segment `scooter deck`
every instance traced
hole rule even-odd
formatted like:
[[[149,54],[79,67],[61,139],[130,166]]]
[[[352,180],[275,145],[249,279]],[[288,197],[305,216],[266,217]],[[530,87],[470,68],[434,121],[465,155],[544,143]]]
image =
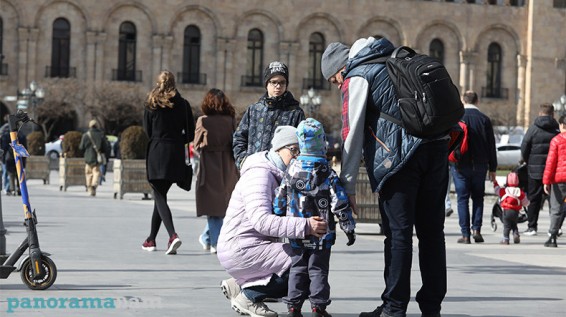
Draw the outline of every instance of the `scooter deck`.
[[[8,278],[8,277],[16,268],[17,267],[10,266],[6,266],[2,265],[1,267],[0,265],[0,279],[4,279]]]

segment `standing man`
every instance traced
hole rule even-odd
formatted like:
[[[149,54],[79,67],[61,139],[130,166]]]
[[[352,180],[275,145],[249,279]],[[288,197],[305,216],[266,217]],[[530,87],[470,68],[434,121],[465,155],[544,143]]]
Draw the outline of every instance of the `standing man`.
[[[385,289],[381,296],[383,303],[373,311],[360,313],[359,317],[372,317],[405,316],[410,297],[410,280],[413,249],[413,226],[416,230],[419,241],[419,260],[423,287],[415,295],[423,316],[440,316],[441,305],[447,289],[445,240],[443,231],[445,218],[444,202],[448,183],[448,134],[425,140],[410,135],[400,126],[382,118],[379,114],[384,113],[400,119],[399,104],[385,65],[378,63],[364,63],[369,60],[390,55],[394,49],[393,43],[384,38],[377,40],[371,37],[357,40],[350,49],[341,43],[331,43],[322,55],[321,70],[327,80],[341,89],[342,99],[343,141],[341,178],[353,209],[355,210],[355,186],[363,149],[364,159],[373,191],[379,193],[379,204],[386,238],[384,243],[385,265]]]
[[[462,236],[456,242],[470,245],[470,236],[472,235],[476,243],[480,243],[484,242],[481,232],[483,213],[486,175],[489,170],[489,177],[490,181],[495,180],[495,174],[497,166],[497,159],[493,129],[490,118],[481,112],[477,106],[478,102],[478,95],[473,91],[466,91],[463,96],[465,113],[462,119],[468,125],[468,151],[462,155],[459,161],[451,167],[457,198],[458,213]],[[470,196],[472,200],[472,217],[470,221],[469,205]],[[470,222],[472,231],[470,230]]]
[[[305,119],[305,115],[298,102],[291,93],[287,90],[289,82],[289,75],[287,65],[278,61],[274,61],[269,64],[264,71],[264,85],[266,92],[256,103],[251,105],[247,108],[233,137],[233,150],[234,156],[238,170],[242,167],[243,163],[248,156],[254,153],[270,149],[273,136],[276,128],[281,125],[288,125],[297,127],[300,122]]]
[[[528,222],[528,228],[523,233],[524,235],[531,236],[537,235],[539,213],[543,203],[543,183],[542,181],[551,139],[559,133],[559,126],[557,122],[554,118],[554,107],[550,104],[541,104],[539,108],[538,116],[535,120],[533,125],[528,129],[522,141],[521,148],[521,153],[523,160],[527,163],[528,177],[527,193],[530,204],[527,210]]]
[[[104,139],[105,137],[104,133],[98,129],[97,121],[93,119],[89,123],[89,130],[83,134],[81,141],[79,145],[79,149],[84,152],[86,185],[90,196],[95,196],[97,187],[99,183],[101,175],[100,164],[97,159],[97,152],[106,153],[108,144]]]

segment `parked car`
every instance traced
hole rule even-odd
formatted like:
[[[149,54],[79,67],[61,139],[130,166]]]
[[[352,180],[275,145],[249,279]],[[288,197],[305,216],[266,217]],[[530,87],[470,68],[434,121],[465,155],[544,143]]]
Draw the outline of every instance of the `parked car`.
[[[514,167],[518,166],[520,161],[521,161],[521,157],[520,144],[514,143],[516,144],[512,144],[496,144],[497,154],[498,167]]]
[[[62,145],[63,135],[61,135],[57,140],[50,142],[46,143],[45,146],[45,155],[52,161],[56,160],[61,156],[62,152]]]

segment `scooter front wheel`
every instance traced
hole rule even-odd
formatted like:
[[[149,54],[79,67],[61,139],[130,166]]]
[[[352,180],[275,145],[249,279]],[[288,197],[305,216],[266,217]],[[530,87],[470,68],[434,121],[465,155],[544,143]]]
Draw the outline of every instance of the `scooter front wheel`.
[[[55,264],[47,255],[41,255],[41,265],[46,274],[43,277],[35,279],[33,277],[33,270],[30,257],[23,262],[20,274],[22,280],[27,287],[33,290],[43,290],[47,289],[54,284],[57,276],[57,269]]]

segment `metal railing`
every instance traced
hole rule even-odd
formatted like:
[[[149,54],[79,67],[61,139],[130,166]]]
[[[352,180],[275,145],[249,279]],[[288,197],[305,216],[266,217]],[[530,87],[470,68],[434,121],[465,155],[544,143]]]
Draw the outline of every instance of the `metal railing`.
[[[183,84],[189,84],[206,85],[207,79],[207,78],[206,74],[202,73],[194,73],[178,72],[177,77],[178,82],[182,83]]]
[[[316,90],[330,90],[331,87],[329,82],[327,81],[323,78],[303,78],[302,89],[307,90],[311,88],[315,89]]]
[[[248,87],[263,87],[263,81],[262,77],[258,75],[252,76],[247,75],[243,75],[242,77],[241,75],[241,86]]]
[[[138,82],[142,82],[142,71],[130,70],[113,69],[112,72],[112,80],[117,81],[127,81]]]
[[[508,93],[508,88],[500,88],[482,87],[481,94],[481,96],[485,98],[502,99],[507,99],[509,98]]]
[[[46,66],[45,71],[45,77],[48,78],[76,78],[76,68],[74,67],[58,67]]]
[[[4,63],[3,63],[1,64],[0,65],[0,75],[4,76],[8,75],[8,64]]]

